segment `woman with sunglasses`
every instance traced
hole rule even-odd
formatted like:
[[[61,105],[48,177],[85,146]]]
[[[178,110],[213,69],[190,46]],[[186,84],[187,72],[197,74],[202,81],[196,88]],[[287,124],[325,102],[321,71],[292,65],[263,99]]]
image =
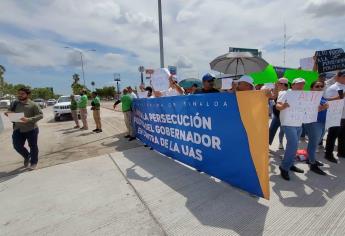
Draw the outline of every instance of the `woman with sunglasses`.
[[[280,111],[276,109],[276,107],[274,104],[273,109],[273,116],[269,129],[269,142],[270,146],[272,144],[276,133],[281,124],[280,125],[280,121],[279,114],[280,116]],[[288,85],[288,79],[284,78],[280,78],[276,84],[274,92],[274,97],[273,99],[276,104],[277,102],[277,100],[279,92],[288,90],[289,86]],[[279,149],[283,149],[283,141],[284,133],[281,128],[279,134]]]
[[[326,175],[326,173],[318,167],[323,166],[323,163],[316,160],[316,153],[317,147],[321,140],[325,129],[326,118],[328,106],[327,100],[323,96],[320,101],[318,117],[316,122],[308,123],[304,125],[305,130],[308,137],[308,145],[307,150],[309,158],[307,163],[310,164],[310,170],[320,175]],[[311,91],[323,91],[324,87],[324,83],[320,81],[316,81],[311,84]]]

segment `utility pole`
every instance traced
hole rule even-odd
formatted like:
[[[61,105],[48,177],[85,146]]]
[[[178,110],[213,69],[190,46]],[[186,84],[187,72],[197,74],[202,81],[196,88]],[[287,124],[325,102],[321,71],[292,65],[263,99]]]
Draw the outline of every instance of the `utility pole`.
[[[286,23],[284,23],[284,37],[283,52],[283,64],[285,68],[286,65],[286,37],[287,39],[286,32]]]
[[[161,1],[162,0],[158,0],[158,7],[159,23],[159,34],[160,50],[160,67],[163,68],[164,68],[164,54],[163,39],[163,35],[162,18]]]

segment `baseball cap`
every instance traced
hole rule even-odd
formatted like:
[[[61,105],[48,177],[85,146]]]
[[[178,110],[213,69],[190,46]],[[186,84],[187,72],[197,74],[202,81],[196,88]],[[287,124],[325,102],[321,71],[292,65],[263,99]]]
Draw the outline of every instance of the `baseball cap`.
[[[213,75],[209,73],[206,74],[202,77],[202,81],[210,81],[215,79],[214,75]]]
[[[289,82],[287,78],[281,77],[283,78],[281,78],[277,81],[280,81],[278,82],[284,84],[288,84]]]
[[[253,78],[251,76],[247,75],[242,75],[244,76],[241,76],[239,80],[236,81],[239,82],[246,82],[250,84],[254,87]]]
[[[305,83],[305,80],[302,78],[297,78],[293,80],[292,83],[292,84],[301,83]]]

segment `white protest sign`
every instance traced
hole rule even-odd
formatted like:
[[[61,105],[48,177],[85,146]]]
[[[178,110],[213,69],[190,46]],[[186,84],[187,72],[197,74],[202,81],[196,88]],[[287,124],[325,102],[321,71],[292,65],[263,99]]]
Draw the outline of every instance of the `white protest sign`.
[[[280,112],[280,120],[282,126],[293,126],[297,127],[302,125],[304,123],[311,123],[317,121],[318,110],[323,92],[309,91],[294,91],[288,90],[282,98],[284,104],[285,100],[289,105],[289,107],[285,109]],[[282,95],[280,92],[280,96]]]
[[[149,92],[145,91],[144,92],[138,91],[137,94],[138,94],[138,98],[147,98],[147,93]]]
[[[20,119],[24,117],[24,113],[10,113],[12,112],[8,113],[8,117],[11,122],[24,122]]]
[[[300,65],[301,69],[306,70],[313,70],[314,64],[315,61],[314,61],[313,57],[307,57],[309,58],[304,58],[300,59]]]
[[[168,90],[170,84],[169,83],[169,79],[170,73],[168,69],[166,68],[161,68],[155,70],[151,78],[152,87],[153,87],[155,91],[163,91]]]
[[[222,81],[222,85],[221,89],[227,90],[232,88],[232,85],[233,79],[229,78],[226,78],[221,80]]]
[[[328,102],[329,106],[328,111],[327,109],[326,124],[326,129],[330,128],[331,127],[340,126],[340,124],[342,116],[343,109],[345,109],[344,104],[344,99],[340,99],[342,100],[338,100],[330,101]]]

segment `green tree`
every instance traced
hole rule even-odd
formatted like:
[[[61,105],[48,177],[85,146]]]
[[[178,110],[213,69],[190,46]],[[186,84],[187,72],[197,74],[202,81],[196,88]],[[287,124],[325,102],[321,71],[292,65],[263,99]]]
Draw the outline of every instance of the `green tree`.
[[[100,89],[96,89],[96,91],[99,95],[100,97],[105,98],[111,98],[115,96],[115,87],[111,86],[109,87],[104,87]]]
[[[32,91],[32,96],[31,94],[32,99],[41,98],[47,100],[51,98],[54,98],[54,94],[52,90],[49,88],[34,88]]]

